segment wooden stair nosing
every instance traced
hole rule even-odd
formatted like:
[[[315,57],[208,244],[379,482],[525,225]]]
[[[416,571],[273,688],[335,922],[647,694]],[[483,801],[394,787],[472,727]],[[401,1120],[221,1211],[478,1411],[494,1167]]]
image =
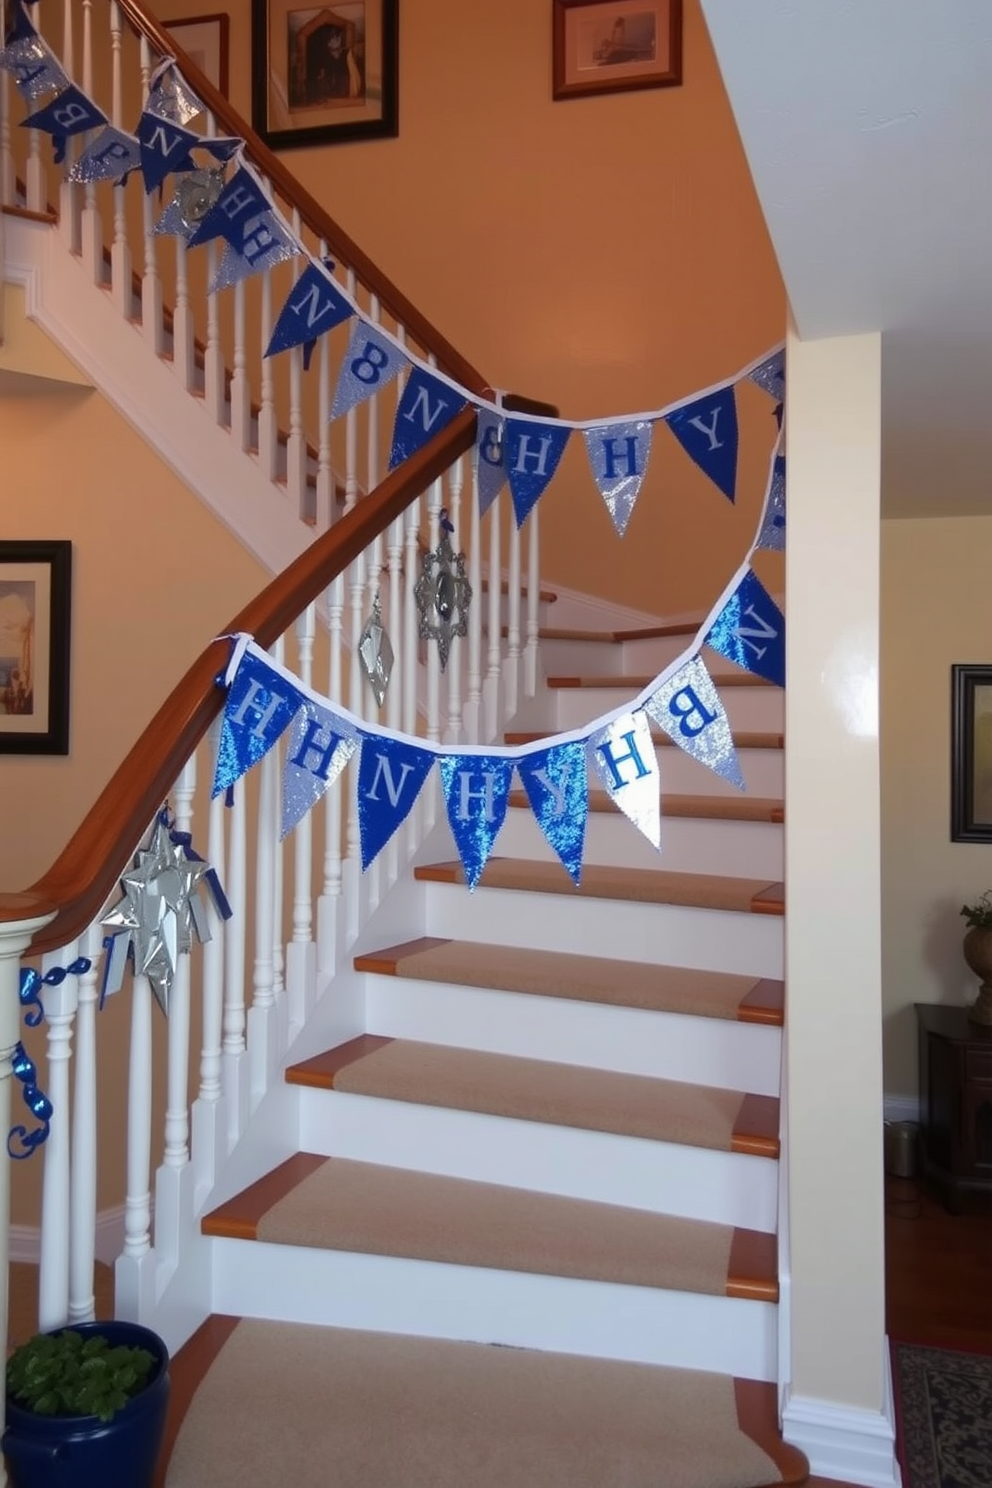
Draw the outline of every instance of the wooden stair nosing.
[[[784,983],[773,979],[757,979],[738,1005],[735,1021],[781,1027],[784,1020]],[[450,938],[423,936],[412,940],[359,955],[354,958],[353,965],[356,971],[393,977],[402,975],[400,964],[404,958],[452,944]],[[503,947],[479,943],[478,950],[482,953],[494,952],[498,955]],[[506,992],[521,992],[521,988],[505,987]]]
[[[666,638],[695,635],[703,622],[699,621],[664,624],[637,629],[617,630],[595,630],[578,627],[540,627],[539,638],[543,640],[573,641],[615,645],[630,641]]]
[[[334,1159],[300,1152],[201,1218],[201,1233],[211,1237],[255,1241],[262,1218],[300,1182]],[[724,1292],[727,1297],[774,1303],[778,1302],[777,1259],[777,1237],[773,1234],[734,1227]],[[450,1180],[469,1184],[474,1180]],[[624,1206],[603,1205],[614,1210]]]
[[[661,792],[660,797],[662,816],[677,818],[708,819],[777,824],[784,824],[784,807],[781,801],[771,797],[715,794],[695,795],[667,793]],[[611,813],[617,809],[608,791],[593,789],[588,793],[588,810],[595,813]],[[513,789],[508,797],[510,808],[531,809],[529,798],[523,789]]]

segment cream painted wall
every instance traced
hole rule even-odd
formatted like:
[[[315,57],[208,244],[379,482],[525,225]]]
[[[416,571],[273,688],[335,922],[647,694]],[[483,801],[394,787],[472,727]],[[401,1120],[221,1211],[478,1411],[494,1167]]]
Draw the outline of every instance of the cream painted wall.
[[[978,983],[963,962],[960,948],[965,926],[958,910],[992,885],[992,845],[950,842],[950,671],[953,663],[992,664],[992,631],[990,627],[989,568],[992,557],[992,517],[890,520],[882,523],[882,884],[884,1049],[886,1094],[917,1095],[915,1002],[963,1003],[973,999]]]
[[[685,0],[684,86],[556,102],[551,99],[551,4],[546,0],[406,0],[400,8],[400,130],[398,139],[284,151],[284,161],[310,191],[492,384],[555,402],[565,416],[582,418],[655,409],[729,374],[785,335],[783,288],[697,0]],[[767,399],[761,396],[743,411],[740,503],[732,509],[662,428],[656,434],[651,473],[622,544],[589,477],[581,440],[574,440],[560,473],[541,505],[544,580],[603,595],[656,615],[710,605],[739,563],[753,535],[766,467],[771,426]],[[250,0],[231,0],[231,102],[249,119]],[[187,0],[156,0],[154,8],[163,19],[197,11]]]

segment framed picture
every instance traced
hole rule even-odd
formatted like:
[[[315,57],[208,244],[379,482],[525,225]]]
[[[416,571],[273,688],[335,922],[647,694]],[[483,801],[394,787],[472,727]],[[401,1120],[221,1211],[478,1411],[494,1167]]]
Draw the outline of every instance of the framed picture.
[[[229,83],[229,17],[225,12],[171,20],[162,23],[163,27],[220,92],[227,98]]]
[[[992,843],[992,665],[954,665],[952,669],[951,774],[951,841]]]
[[[682,79],[682,0],[553,0],[553,99],[558,100],[601,93],[679,85]]]
[[[0,543],[0,752],[22,754],[67,754],[69,737],[69,674],[71,570],[71,543],[67,541],[4,541]]]
[[[398,134],[398,0],[346,0],[321,8],[301,4],[299,0],[252,0],[252,122],[257,133],[274,149],[389,137]]]

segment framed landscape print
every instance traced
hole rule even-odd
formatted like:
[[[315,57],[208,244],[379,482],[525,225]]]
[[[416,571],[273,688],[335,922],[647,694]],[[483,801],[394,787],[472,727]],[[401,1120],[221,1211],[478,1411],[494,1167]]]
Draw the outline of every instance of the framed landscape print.
[[[553,0],[553,98],[557,100],[603,93],[679,85],[682,78],[682,0]]]
[[[252,0],[252,122],[257,133],[274,149],[396,136],[398,129],[398,0],[347,0],[325,7],[302,5],[299,0]]]
[[[25,753],[67,754],[69,735],[69,667],[71,576],[71,543],[67,541],[0,541],[0,753]]]

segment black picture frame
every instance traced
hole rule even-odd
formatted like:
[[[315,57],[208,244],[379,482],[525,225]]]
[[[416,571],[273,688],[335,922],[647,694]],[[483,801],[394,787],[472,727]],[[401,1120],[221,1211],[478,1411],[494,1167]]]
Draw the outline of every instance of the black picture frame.
[[[952,666],[951,753],[951,841],[992,843],[992,665],[956,664]]]
[[[61,540],[0,541],[0,754],[65,754],[69,753],[69,725],[72,543]]]
[[[252,123],[257,134],[274,150],[393,137],[398,134],[398,0],[344,0],[317,10],[296,0],[252,0]]]

